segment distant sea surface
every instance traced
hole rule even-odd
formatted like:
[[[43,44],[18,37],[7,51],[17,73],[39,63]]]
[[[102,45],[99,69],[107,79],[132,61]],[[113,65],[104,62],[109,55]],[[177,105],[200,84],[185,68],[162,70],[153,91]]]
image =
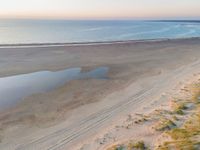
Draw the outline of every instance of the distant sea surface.
[[[153,39],[168,38],[181,38],[196,37],[200,37],[200,21],[80,21],[58,20],[0,20],[0,44],[21,44],[44,43],[55,43],[94,42],[114,41],[133,40]]]

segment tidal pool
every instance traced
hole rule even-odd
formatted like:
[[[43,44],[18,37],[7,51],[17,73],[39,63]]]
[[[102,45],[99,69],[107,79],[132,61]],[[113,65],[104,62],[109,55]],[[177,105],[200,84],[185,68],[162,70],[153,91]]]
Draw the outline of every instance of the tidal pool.
[[[91,78],[100,79],[107,79],[107,74],[110,68],[106,67],[100,67],[87,72],[81,72],[82,68],[72,68],[55,72],[47,71],[43,71],[26,74],[24,74],[13,76],[0,78],[0,110],[2,110],[9,107],[14,105],[25,97],[29,96],[33,94],[41,93],[50,91],[63,85],[72,80]]]

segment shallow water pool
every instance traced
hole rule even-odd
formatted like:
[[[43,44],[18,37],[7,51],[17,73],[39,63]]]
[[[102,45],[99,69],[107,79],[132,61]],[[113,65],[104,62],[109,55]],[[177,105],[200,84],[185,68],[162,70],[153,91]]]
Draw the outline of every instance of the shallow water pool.
[[[2,110],[9,107],[14,105],[25,97],[29,96],[33,94],[41,93],[50,91],[63,85],[72,80],[91,78],[100,79],[107,79],[107,74],[110,68],[106,67],[100,67],[87,72],[81,72],[82,68],[72,68],[59,71],[55,72],[47,71],[43,71],[26,74],[0,78],[0,110]]]

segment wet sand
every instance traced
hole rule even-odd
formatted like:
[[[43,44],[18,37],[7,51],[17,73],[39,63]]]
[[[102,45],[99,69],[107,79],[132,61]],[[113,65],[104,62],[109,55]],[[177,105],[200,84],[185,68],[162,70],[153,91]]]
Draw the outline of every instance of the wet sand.
[[[99,67],[105,66],[109,68],[108,76],[110,80],[98,79],[92,79],[74,80],[54,90],[45,93],[35,94],[25,98],[15,106],[5,111],[0,113],[0,126],[1,130],[0,135],[1,140],[0,149],[63,149],[67,147],[67,149],[78,149],[84,145],[84,149],[100,149],[105,146],[97,140],[112,126],[118,123],[121,118],[130,113],[146,111],[145,107],[154,107],[148,105],[168,89],[174,86],[185,77],[199,70],[200,42],[200,38],[192,38],[190,39],[164,40],[158,41],[135,41],[104,43],[98,43],[78,45],[59,45],[43,47],[4,47],[0,48],[0,77],[3,77],[22,74],[48,70],[49,71],[57,71],[69,68],[81,67],[86,71]],[[94,141],[95,144],[88,145],[88,141]]]

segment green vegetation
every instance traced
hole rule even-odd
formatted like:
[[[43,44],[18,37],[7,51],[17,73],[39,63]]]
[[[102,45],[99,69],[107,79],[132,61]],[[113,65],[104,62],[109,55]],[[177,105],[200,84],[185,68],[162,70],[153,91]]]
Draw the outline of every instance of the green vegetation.
[[[186,129],[181,129],[177,128],[175,129],[174,129],[168,132],[168,133],[171,137],[172,139],[177,140],[183,140],[188,138],[189,136],[188,130],[187,132]]]
[[[183,110],[179,109],[176,109],[174,112],[179,115],[184,115],[184,114]]]
[[[143,141],[139,141],[139,142],[134,143],[132,147],[133,148],[140,150],[145,150],[146,149],[145,145]]]
[[[168,110],[156,110],[156,113],[153,113],[154,117],[150,119],[145,117],[139,119],[134,122],[137,123],[137,124],[148,120],[151,120],[154,124],[156,120],[156,124],[152,127],[157,131],[160,131],[164,135],[162,140],[159,142],[163,142],[155,149],[158,150],[200,150],[200,83],[192,85],[191,85],[190,85],[187,91],[190,95],[190,99],[187,98],[186,100],[180,100],[172,101],[172,109],[167,111]],[[146,150],[148,149],[145,145],[143,141],[134,142],[132,141],[127,144],[120,145],[113,147],[112,148],[107,150]],[[186,115],[184,117],[184,114],[188,114]]]
[[[158,124],[154,126],[156,127],[154,127],[156,131],[163,131],[172,129],[176,127],[176,124],[172,121],[168,119],[164,118],[165,119],[161,119],[158,123]]]
[[[197,141],[192,138],[192,134],[187,129],[183,129],[181,128],[179,129],[174,129],[168,132],[167,134],[171,137],[172,141],[165,142],[162,147],[159,148],[159,150],[167,149],[171,149],[186,150],[197,150],[198,148],[198,141]]]
[[[195,105],[192,111],[189,119],[185,121],[181,127],[179,128],[175,128],[165,132],[167,136],[171,139],[170,140],[165,142],[156,149],[159,150],[199,150],[200,148],[200,103],[198,102],[199,100],[200,92],[200,88],[199,84],[196,84],[192,86],[191,92],[193,96],[192,97],[190,100],[190,102],[194,103]],[[175,108],[176,108],[175,111],[177,114],[183,114],[182,112],[187,109],[186,105],[184,104],[177,104]]]
[[[178,121],[180,119],[176,118],[178,117],[174,115],[172,118],[174,121]]]
[[[173,107],[175,107],[173,109],[175,110],[173,112],[176,114],[180,115],[184,115],[183,109],[184,110],[188,109],[185,103],[181,103],[175,102]]]
[[[123,144],[124,145],[119,145],[111,146],[113,147],[106,149],[109,150],[147,150],[148,149],[145,145],[144,141],[140,141],[136,142],[130,141],[127,145]]]
[[[126,150],[125,146],[123,145],[115,145],[111,147],[106,150]]]
[[[116,147],[116,150],[125,150],[125,148],[122,144],[121,146]]]

